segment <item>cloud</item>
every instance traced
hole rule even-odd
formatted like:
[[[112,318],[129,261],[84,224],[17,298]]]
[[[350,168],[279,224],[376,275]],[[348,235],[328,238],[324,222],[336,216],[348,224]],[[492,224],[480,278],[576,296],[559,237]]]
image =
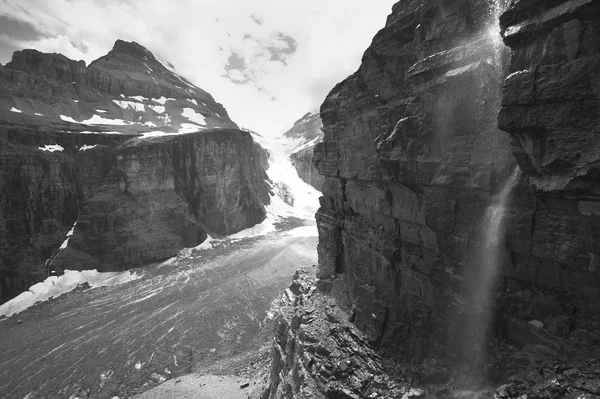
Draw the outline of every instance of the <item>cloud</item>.
[[[231,118],[241,125],[266,135],[279,135],[291,127],[294,121],[310,110],[318,107],[332,87],[357,69],[362,55],[376,32],[384,26],[386,18],[396,0],[289,0],[282,2],[267,0],[222,0],[213,2],[153,0],[3,0],[0,14],[36,27],[39,37],[30,38],[8,37],[11,46],[22,48],[36,48],[42,51],[61,52],[71,58],[84,59],[87,63],[109,52],[116,39],[134,40],[170,61],[182,75],[211,94],[228,109]]]

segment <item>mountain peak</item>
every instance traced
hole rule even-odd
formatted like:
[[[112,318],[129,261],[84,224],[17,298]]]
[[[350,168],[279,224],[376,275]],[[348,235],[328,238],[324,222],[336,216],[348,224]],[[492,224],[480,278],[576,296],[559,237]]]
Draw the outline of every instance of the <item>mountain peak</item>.
[[[134,41],[128,42],[118,39],[115,43],[111,52],[113,54],[117,53],[129,55],[135,58],[142,59],[148,59],[156,61],[154,55],[148,49]]]

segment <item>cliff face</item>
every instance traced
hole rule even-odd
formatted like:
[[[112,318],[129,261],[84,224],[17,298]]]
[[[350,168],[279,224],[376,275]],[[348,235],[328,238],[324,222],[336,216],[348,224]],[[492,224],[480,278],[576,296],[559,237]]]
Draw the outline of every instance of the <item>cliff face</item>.
[[[318,172],[313,163],[314,145],[312,145],[290,154],[290,159],[300,178],[305,182],[311,185],[320,192],[322,189],[324,178]]]
[[[3,222],[0,226],[2,294],[7,297],[39,280],[43,273],[44,260],[51,258],[52,268],[116,270],[168,258],[184,247],[193,247],[204,241],[208,232],[227,235],[259,223],[265,218],[264,204],[269,204],[267,177],[264,171],[265,150],[255,144],[248,133],[233,129],[209,130],[192,134],[142,138],[119,135],[48,133],[16,127],[6,127],[1,130],[1,150],[0,209]],[[58,250],[75,221],[76,225],[66,248]],[[62,146],[62,151],[42,151],[49,144]]]
[[[506,41],[514,51],[511,61],[496,24],[499,11],[492,2],[464,0],[451,2],[421,1],[398,1],[386,23],[365,53],[359,70],[332,89],[321,108],[325,140],[314,148],[315,165],[325,177],[321,207],[317,215],[319,234],[319,262],[321,278],[343,278],[355,307],[354,323],[366,333],[370,340],[405,358],[422,359],[429,357],[457,359],[473,333],[464,327],[467,316],[463,307],[476,248],[482,247],[484,211],[500,191],[517,162],[525,172],[514,189],[509,208],[500,260],[501,278],[494,294],[498,296],[494,309],[494,334],[519,345],[543,345],[550,357],[577,356],[598,352],[596,329],[599,313],[598,249],[597,184],[598,140],[591,139],[597,132],[597,74],[592,73],[598,53],[598,4],[588,1],[555,2],[515,1],[503,17]],[[496,358],[495,377],[507,376],[521,366],[508,359]],[[512,137],[498,129],[497,111],[502,107],[499,123]],[[542,329],[528,324],[531,320],[542,321]]]
[[[45,54],[31,49],[17,52],[6,66],[0,66],[0,299],[8,299],[43,278],[45,265],[59,271],[64,268],[111,270],[127,268],[171,257],[184,247],[197,246],[209,233],[227,235],[259,223],[265,218],[264,205],[270,202],[266,171],[268,153],[253,141],[249,133],[240,131],[227,115],[226,110],[207,93],[176,73],[171,65],[157,58],[143,46],[118,40],[108,54],[86,67],[83,61],[76,62],[60,54]],[[66,234],[72,230],[73,234],[64,245]]]
[[[282,136],[286,140],[290,140],[295,143],[295,147],[291,150],[290,159],[296,170],[300,178],[320,191],[323,184],[323,178],[318,172],[313,163],[313,154],[315,145],[322,141],[323,136],[322,127],[322,122],[318,111],[314,111],[306,114],[300,119],[293,124],[295,125]]]

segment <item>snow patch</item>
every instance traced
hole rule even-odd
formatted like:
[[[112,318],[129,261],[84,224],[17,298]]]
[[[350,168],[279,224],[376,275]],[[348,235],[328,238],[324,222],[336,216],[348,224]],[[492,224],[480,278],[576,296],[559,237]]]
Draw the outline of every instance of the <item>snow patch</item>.
[[[157,99],[153,98],[152,100],[162,105],[166,105],[164,104],[168,101],[174,101],[177,99],[171,98],[167,98],[163,96]]]
[[[102,113],[106,113],[107,111],[106,110],[96,109],[96,112]]]
[[[155,59],[168,70],[174,73],[176,73],[175,67],[163,57],[159,55],[155,54],[154,55]]]
[[[301,144],[296,147],[292,150],[292,153],[295,153],[309,147],[314,145],[321,141],[321,137],[315,137],[315,138],[303,144]]]
[[[138,101],[139,102],[149,101],[147,100],[149,99],[142,96],[129,96],[130,99],[134,99]]]
[[[159,106],[149,105],[148,107],[152,109],[154,111],[159,114],[161,114],[165,112],[165,107],[163,106]]]
[[[146,132],[139,136],[139,138],[156,137],[168,135],[170,134],[163,131],[152,131],[150,132]]]
[[[87,283],[93,288],[115,285],[138,279],[142,277],[135,272],[105,272],[101,273],[94,269],[80,271],[68,270],[61,276],[50,276],[43,281],[34,285],[27,291],[22,293],[16,297],[0,306],[0,316],[5,316],[9,317],[13,315],[21,312],[39,302],[58,297],[63,294],[73,290],[79,285]]]
[[[98,145],[85,145],[85,144],[78,150],[80,151],[84,151],[95,148]]]
[[[195,124],[183,123],[182,123],[178,132],[182,134],[187,134],[197,132],[201,130],[203,130],[203,128]]]
[[[60,249],[66,249],[70,238],[74,233],[75,226],[77,225],[77,221],[75,221],[70,231],[67,233],[65,241],[61,244]]]
[[[81,131],[80,134],[116,134],[120,135],[124,134],[122,132],[112,131]]]
[[[60,118],[61,120],[73,123],[81,123],[77,121],[70,117],[62,115],[60,115]]]
[[[14,107],[12,107],[10,111],[13,112],[18,113],[22,113],[22,111]]]
[[[39,113],[34,113],[35,116],[45,116],[43,114]]]
[[[198,104],[196,100],[194,99],[188,99],[186,100],[192,103],[197,106],[198,106]]]
[[[206,125],[205,118],[202,114],[197,113],[196,111],[191,108],[184,108],[182,114],[185,117],[191,121],[200,125],[204,126]]]
[[[150,127],[157,127],[157,125],[150,121],[148,121],[143,124]]]
[[[130,108],[133,109],[138,112],[145,112],[145,106],[146,105],[135,102],[130,101],[126,101],[112,100],[112,101],[123,109],[126,110]]]
[[[129,123],[121,119],[112,119],[104,118],[98,115],[93,115],[90,119],[82,121],[83,122],[75,122],[78,123],[89,125],[101,124],[108,125],[125,125],[129,124]]]
[[[55,144],[53,145],[46,145],[43,147],[38,147],[39,150],[51,152],[59,151],[63,153],[64,149],[62,146]]]

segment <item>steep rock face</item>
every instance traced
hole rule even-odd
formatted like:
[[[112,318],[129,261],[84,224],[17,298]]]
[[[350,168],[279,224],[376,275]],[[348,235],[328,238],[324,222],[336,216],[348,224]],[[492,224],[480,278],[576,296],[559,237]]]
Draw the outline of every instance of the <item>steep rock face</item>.
[[[428,356],[456,358],[470,338],[471,331],[465,331],[465,299],[475,251],[482,243],[483,214],[514,168],[517,143],[497,128],[496,114],[501,105],[502,84],[508,73],[509,54],[501,43],[494,2],[470,1],[440,2],[423,0],[397,2],[389,19],[365,53],[359,70],[332,89],[321,109],[325,138],[315,149],[315,164],[325,179],[318,218],[320,274],[323,279],[343,273],[356,306],[355,323],[366,332],[370,340],[409,358],[423,359]],[[522,177],[515,189],[507,215],[505,241],[501,255],[501,274],[494,323],[496,335],[521,345],[542,344],[552,356],[581,356],[598,336],[593,332],[598,321],[597,305],[599,290],[597,269],[598,217],[576,214],[577,200],[559,200],[554,193],[538,198],[529,191],[528,180],[540,186],[535,180]],[[549,57],[571,37],[569,31],[538,39],[514,54],[512,71],[531,67],[522,61],[528,57]],[[547,15],[534,19],[551,3],[521,1],[503,19],[530,18],[543,34],[548,36]],[[523,117],[521,134],[536,126],[534,116],[554,119],[535,105],[501,111],[501,128],[509,130],[507,114]],[[504,100],[507,107],[507,96],[523,102],[534,85],[523,82],[525,72],[508,78]],[[570,41],[589,37],[586,47],[593,47],[598,27],[592,22]],[[513,365],[505,359],[499,361],[500,375],[509,376]],[[582,161],[594,163],[593,151],[591,142]],[[527,324],[532,319],[544,321],[542,331]],[[569,19],[560,9],[553,12],[562,24]],[[588,195],[582,209],[594,209]],[[587,182],[593,181],[594,171],[590,167]],[[596,21],[595,13],[586,13],[588,20]],[[593,133],[596,126],[585,123],[586,129]],[[546,94],[557,89],[546,84]],[[569,195],[584,194],[573,189]],[[585,121],[598,115],[592,112]]]
[[[12,61],[0,69],[0,299],[8,299],[43,278],[45,269],[122,269],[170,257],[183,247],[197,246],[208,234],[231,234],[260,222],[265,218],[264,206],[270,200],[265,170],[268,164],[268,153],[253,141],[249,133],[240,131],[212,96],[177,74],[171,64],[155,56],[141,45],[118,40],[110,52],[87,67],[83,61],[76,62],[60,54],[44,54],[32,49],[15,52]],[[66,243],[66,235],[71,229],[74,233]]]
[[[2,128],[0,160],[2,175],[0,182],[0,212],[3,222],[0,226],[0,250],[3,255],[0,270],[3,297],[7,298],[35,282],[43,275],[44,261],[49,258],[52,268],[113,270],[127,268],[173,256],[180,248],[196,246],[206,238],[207,232],[214,234],[230,234],[259,223],[265,218],[264,204],[270,202],[264,167],[266,152],[254,142],[248,133],[233,129],[209,130],[192,134],[142,138],[103,134],[49,133],[18,126]],[[78,222],[66,248],[59,249],[67,232]],[[49,144],[62,146],[62,151],[49,152],[40,150]]]
[[[300,178],[305,182],[311,185],[316,189],[320,191],[322,190],[324,179],[318,172],[313,163],[314,145],[311,145],[307,147],[290,154],[290,159]]]
[[[282,136],[286,139],[291,140],[297,143],[291,151],[290,158],[300,178],[320,191],[323,184],[323,178],[316,169],[313,163],[313,154],[315,145],[323,140],[322,123],[318,110],[306,114],[300,119],[293,124],[295,125]]]

